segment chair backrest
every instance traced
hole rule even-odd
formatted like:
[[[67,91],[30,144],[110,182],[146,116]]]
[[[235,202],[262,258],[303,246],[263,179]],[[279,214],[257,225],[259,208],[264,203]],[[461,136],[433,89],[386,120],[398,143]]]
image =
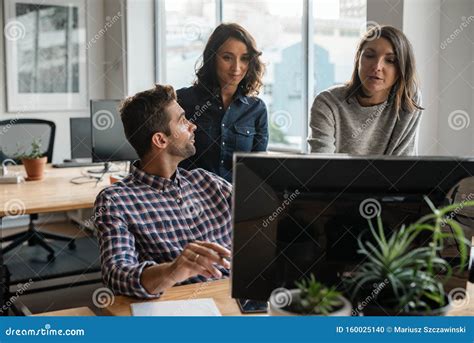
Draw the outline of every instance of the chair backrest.
[[[30,145],[34,139],[41,139],[41,149],[47,158],[49,164],[52,160],[55,136],[55,130],[56,128],[54,122],[38,119],[12,119],[10,120],[0,121],[0,162],[8,158],[14,158],[14,156],[19,150],[28,152],[31,151]]]

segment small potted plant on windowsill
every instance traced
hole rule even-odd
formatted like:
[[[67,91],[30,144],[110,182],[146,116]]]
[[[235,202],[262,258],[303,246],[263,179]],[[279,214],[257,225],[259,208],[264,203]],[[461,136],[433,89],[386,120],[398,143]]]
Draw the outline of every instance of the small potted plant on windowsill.
[[[304,315],[327,316],[350,316],[352,307],[350,302],[339,292],[333,287],[327,287],[315,279],[314,275],[311,275],[309,279],[305,279],[295,283],[298,288],[290,290],[280,288],[273,291],[269,301],[269,314],[276,316],[300,316]]]
[[[463,271],[467,261],[467,247],[470,242],[466,239],[463,231],[459,224],[447,215],[460,207],[474,206],[473,201],[448,206],[441,209],[436,209],[429,199],[425,198],[432,212],[407,227],[403,226],[386,238],[380,213],[377,217],[377,229],[369,219],[370,232],[375,241],[362,240],[362,236],[358,237],[359,253],[365,257],[365,262],[358,266],[353,274],[345,280],[352,294],[352,299],[356,313],[361,312],[365,315],[418,315],[444,315],[451,309],[449,296],[445,292],[444,283],[452,276],[453,269],[447,261],[439,256],[444,246],[444,241],[449,238],[455,238],[458,247],[460,260],[459,270]],[[428,232],[431,236],[428,245],[418,246],[413,244],[422,234]],[[442,227],[448,224],[452,229],[452,233],[443,232]]]
[[[29,152],[24,151],[16,154],[15,158],[21,161],[25,168],[27,175],[26,181],[34,181],[43,179],[45,166],[47,162],[47,157],[41,151],[41,139],[33,139],[31,144],[31,148]]]

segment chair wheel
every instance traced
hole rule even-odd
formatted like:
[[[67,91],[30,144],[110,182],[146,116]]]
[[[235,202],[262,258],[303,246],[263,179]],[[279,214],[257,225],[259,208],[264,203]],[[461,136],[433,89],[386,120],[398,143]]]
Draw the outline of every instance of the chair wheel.
[[[68,247],[70,250],[74,250],[76,247],[75,241],[73,241],[75,240],[71,241],[68,243]]]
[[[55,260],[55,256],[54,253],[49,253],[51,254],[48,254],[47,258],[48,262],[51,262]]]

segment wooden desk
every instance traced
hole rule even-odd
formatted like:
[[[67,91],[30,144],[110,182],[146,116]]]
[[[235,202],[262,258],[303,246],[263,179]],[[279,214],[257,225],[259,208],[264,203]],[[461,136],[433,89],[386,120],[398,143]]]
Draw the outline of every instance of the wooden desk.
[[[223,280],[179,286],[171,288],[164,293],[158,300],[147,300],[151,301],[187,300],[205,298],[212,298],[215,302],[219,310],[223,316],[238,316],[242,315],[235,300],[230,297],[230,279],[223,279]],[[130,305],[133,303],[141,302],[139,299],[122,296],[117,296],[112,305],[103,309],[104,315],[121,316],[131,316],[131,310]]]
[[[31,181],[18,184],[2,184],[0,188],[0,218],[8,215],[9,209],[13,210],[13,206],[18,204],[21,214],[40,213],[56,212],[93,207],[94,202],[97,195],[101,189],[110,184],[108,176],[96,186],[94,182],[77,185],[70,182],[71,179],[81,176],[81,171],[88,168],[54,168],[48,164],[45,171],[45,178],[40,181]],[[9,173],[20,172],[24,173],[24,166],[9,167]]]
[[[174,287],[166,291],[160,299],[147,301],[187,300],[203,298],[212,298],[223,316],[240,316],[242,315],[235,300],[230,297],[230,279],[222,280]],[[141,301],[138,299],[122,296],[116,296],[113,304],[102,310],[105,315],[118,316],[131,316],[131,310],[130,305]],[[455,307],[447,314],[450,316],[474,316],[474,284],[468,282],[466,291],[467,295],[467,300],[465,305],[461,307]]]
[[[96,315],[92,310],[87,307],[80,307],[78,308],[74,308],[62,310],[48,312],[36,314],[32,316],[96,316]]]

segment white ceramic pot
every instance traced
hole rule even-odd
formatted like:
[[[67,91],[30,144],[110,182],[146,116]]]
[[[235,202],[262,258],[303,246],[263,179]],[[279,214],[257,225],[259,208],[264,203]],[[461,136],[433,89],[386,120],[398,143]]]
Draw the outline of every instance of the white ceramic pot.
[[[268,314],[272,316],[300,316],[305,315],[300,313],[290,312],[288,309],[289,305],[294,302],[299,302],[301,290],[297,289],[288,290],[284,289],[278,289],[273,292],[269,300],[268,307]],[[341,296],[341,300],[343,304],[342,308],[341,308],[336,311],[329,314],[328,316],[351,316],[352,306],[350,302],[346,298]]]

